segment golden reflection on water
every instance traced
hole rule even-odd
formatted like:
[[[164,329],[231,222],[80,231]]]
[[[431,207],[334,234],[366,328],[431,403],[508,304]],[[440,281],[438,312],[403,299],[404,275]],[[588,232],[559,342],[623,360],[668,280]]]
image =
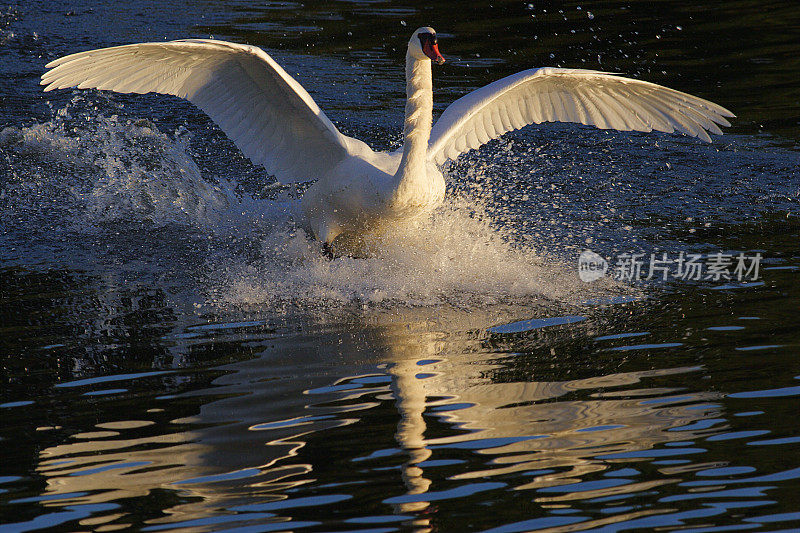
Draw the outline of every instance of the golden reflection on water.
[[[334,334],[339,359],[329,372],[305,374],[304,369],[320,363],[320,343],[299,337],[269,339],[260,357],[227,365],[211,389],[189,393],[211,397],[193,417],[174,419],[168,427],[145,420],[107,420],[76,432],[69,441],[42,450],[38,471],[47,481],[45,496],[61,495],[65,498],[42,502],[46,506],[109,502],[150,495],[156,488],[175,492],[180,498],[162,518],[150,521],[153,526],[219,515],[222,509],[291,499],[288,490],[317,482],[315,471],[319,466],[297,456],[301,449],[327,429],[351,425],[367,438],[372,428],[362,425],[360,413],[392,401],[400,418],[394,438],[407,457],[400,472],[406,498],[387,507],[387,513],[416,514],[430,507],[425,495],[442,489],[436,485],[502,477],[505,490],[529,490],[578,483],[589,474],[601,472],[619,463],[648,460],[635,454],[672,441],[686,441],[703,432],[668,431],[709,416],[711,407],[696,409],[698,403],[716,399],[714,393],[679,394],[677,389],[647,387],[650,378],[693,373],[695,366],[607,374],[567,381],[498,381],[495,373],[507,364],[483,344],[486,335],[475,334],[471,316],[459,323],[448,317],[451,330],[472,332],[443,334],[440,322],[409,324],[400,319],[358,328],[353,335]],[[564,506],[574,501],[641,491],[678,481],[664,470],[662,478],[588,490],[534,493],[534,501],[543,507]],[[420,464],[436,456],[436,449],[467,447],[474,455],[462,471],[443,480]],[[105,516],[109,531],[125,522],[118,512],[87,518],[81,524],[99,529]],[[303,516],[302,509],[275,508],[274,514],[258,520],[280,521]],[[571,335],[592,334],[585,324],[552,329]],[[432,433],[427,425],[433,416],[449,430]],[[642,512],[613,515],[601,522],[626,520]],[[430,519],[421,516],[412,523],[421,530],[428,528]],[[378,450],[353,449],[354,461]],[[367,384],[363,377],[379,378]]]

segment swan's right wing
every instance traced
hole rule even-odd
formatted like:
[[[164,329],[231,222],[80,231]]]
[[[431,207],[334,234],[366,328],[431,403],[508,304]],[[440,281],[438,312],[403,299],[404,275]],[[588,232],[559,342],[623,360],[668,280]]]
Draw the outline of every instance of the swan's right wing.
[[[555,121],[580,123],[604,129],[610,128],[621,130],[679,132],[711,142],[706,130],[716,134],[722,134],[717,125],[730,126],[725,117],[734,117],[733,113],[715,103],[663,86],[599,71],[547,67],[523,71],[499,80],[465,95],[448,106],[432,129],[428,152],[430,160],[440,164],[506,133],[529,124]]]
[[[322,177],[340,161],[363,143],[340,133],[301,85],[284,71],[271,57],[258,47],[213,40],[180,40],[168,42],[135,44],[83,52],[63,57],[49,63],[41,82],[46,91],[71,87],[104,89],[124,93],[141,93],[154,92],[173,95],[189,100],[209,115],[253,163],[262,165],[282,182],[298,182]]]

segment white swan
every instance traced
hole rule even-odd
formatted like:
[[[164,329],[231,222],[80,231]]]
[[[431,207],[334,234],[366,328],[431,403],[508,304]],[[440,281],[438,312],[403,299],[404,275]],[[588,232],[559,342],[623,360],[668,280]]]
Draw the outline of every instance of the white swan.
[[[376,224],[414,218],[428,213],[442,201],[446,184],[437,166],[508,132],[529,124],[555,121],[574,122],[621,130],[679,132],[711,142],[707,131],[721,135],[718,125],[729,126],[730,111],[707,100],[658,85],[598,71],[547,67],[523,71],[492,83],[451,103],[431,129],[433,104],[431,61],[443,63],[433,28],[418,28],[409,40],[406,58],[406,101],[403,149],[393,153],[375,152],[362,141],[341,134],[305,90],[259,47],[212,40],[180,40],[171,42],[134,44],[78,53],[50,62],[41,81],[46,91],[71,87],[104,89],[125,93],[157,92],[186,98],[209,115],[253,163],[262,165],[282,183],[318,180],[304,195],[302,203],[308,226],[317,239],[328,245],[340,235],[355,235]]]

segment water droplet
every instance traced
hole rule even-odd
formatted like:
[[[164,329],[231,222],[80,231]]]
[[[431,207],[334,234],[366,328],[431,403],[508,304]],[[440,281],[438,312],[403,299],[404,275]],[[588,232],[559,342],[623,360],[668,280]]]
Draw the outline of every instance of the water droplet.
[[[407,24],[405,20],[401,20],[400,23],[404,28]]]
[[[587,12],[587,17],[591,20],[593,20],[595,17],[593,13],[591,12]]]

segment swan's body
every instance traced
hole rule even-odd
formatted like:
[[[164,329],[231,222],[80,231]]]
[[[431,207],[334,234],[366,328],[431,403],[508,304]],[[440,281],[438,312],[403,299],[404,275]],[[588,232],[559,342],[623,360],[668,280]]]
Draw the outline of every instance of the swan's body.
[[[405,112],[403,150],[394,153],[374,152],[364,142],[341,134],[304,89],[259,47],[210,40],[191,40],[135,44],[78,53],[51,62],[41,80],[46,90],[71,87],[104,89],[130,93],[156,92],[184,97],[205,111],[253,162],[260,165],[283,182],[318,180],[304,195],[302,203],[309,228],[320,241],[329,244],[340,235],[355,235],[376,225],[423,216],[437,206],[444,197],[445,182],[438,165],[507,132],[534,123],[554,121],[574,122],[622,130],[680,132],[710,141],[707,131],[721,135],[717,124],[728,126],[733,113],[711,102],[666,87],[596,71],[555,68],[532,69],[498,80],[453,102],[431,129],[433,104],[431,61],[444,62],[438,51],[435,32],[430,28],[420,28],[412,35],[406,56],[407,102]]]

